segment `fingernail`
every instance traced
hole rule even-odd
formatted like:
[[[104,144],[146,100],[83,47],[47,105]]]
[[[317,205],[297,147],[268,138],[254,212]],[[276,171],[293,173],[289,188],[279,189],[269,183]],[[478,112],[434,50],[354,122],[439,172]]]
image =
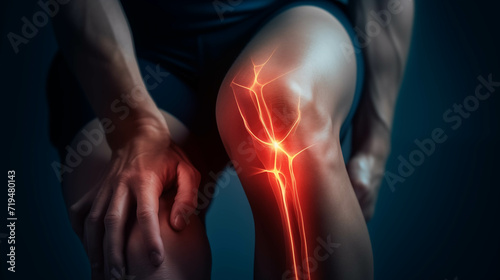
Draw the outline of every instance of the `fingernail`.
[[[155,252],[151,252],[150,255],[150,260],[154,266],[158,266],[163,262],[163,258],[162,257],[159,253]]]
[[[184,219],[181,215],[177,215],[174,221],[174,223],[175,227],[179,230],[183,230],[185,228],[186,224]]]

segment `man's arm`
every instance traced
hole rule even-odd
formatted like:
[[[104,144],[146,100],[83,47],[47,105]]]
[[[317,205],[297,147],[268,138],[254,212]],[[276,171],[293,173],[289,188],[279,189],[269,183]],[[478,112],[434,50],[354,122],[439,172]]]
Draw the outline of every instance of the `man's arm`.
[[[181,149],[173,143],[165,120],[147,91],[139,71],[134,49],[131,32],[119,1],[115,0],[73,0],[61,9],[60,14],[54,18],[54,26],[59,44],[71,69],[76,76],[94,110],[104,127],[114,127],[111,132],[107,131],[106,139],[112,151],[112,157],[104,174],[96,187],[97,195],[81,197],[80,201],[69,207],[74,212],[79,212],[78,217],[86,217],[84,221],[73,221],[73,224],[84,224],[74,229],[81,238],[91,263],[93,279],[99,279],[113,270],[124,271],[124,240],[126,224],[130,207],[136,206],[137,220],[142,231],[144,247],[152,264],[158,267],[163,261],[164,251],[158,218],[159,198],[166,187],[177,186],[176,198],[171,210],[170,225],[178,231],[186,227],[189,215],[195,211],[197,194],[200,176]],[[117,102],[126,102],[128,106],[116,108]],[[91,204],[90,210],[79,206]]]
[[[71,69],[76,75],[82,87],[99,119],[109,119],[117,128],[107,138],[108,142],[112,147],[121,145],[115,136],[130,132],[130,125],[142,119],[161,125],[165,125],[163,118],[147,91],[140,74],[134,51],[131,32],[119,1],[115,0],[101,1],[89,1],[75,0],[62,7],[60,15],[54,18],[54,27],[59,44]],[[123,100],[123,96],[132,102],[132,106],[128,106],[127,111],[119,111],[112,109],[117,100]]]
[[[403,76],[409,50],[414,13],[414,4],[412,0],[351,0],[349,4],[349,10],[354,22],[357,32],[363,32],[363,37],[358,34],[359,42],[359,47],[365,56],[366,66],[366,72],[363,96],[353,124],[353,153],[348,168],[352,183],[366,219],[370,219],[373,214],[374,208],[381,179],[383,175],[386,160],[390,152],[390,137],[395,106]]]

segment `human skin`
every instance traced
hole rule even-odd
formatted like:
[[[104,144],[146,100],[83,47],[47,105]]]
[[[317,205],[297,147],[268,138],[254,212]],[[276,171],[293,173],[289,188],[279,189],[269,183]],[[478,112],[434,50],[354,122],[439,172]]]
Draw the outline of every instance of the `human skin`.
[[[288,245],[283,242],[283,224],[274,194],[267,178],[250,172],[259,162],[246,163],[246,159],[234,152],[242,141],[248,141],[248,132],[242,125],[230,85],[237,74],[251,69],[250,60],[263,61],[274,52],[273,60],[266,69],[269,76],[295,70],[272,85],[275,94],[271,97],[276,107],[286,111],[296,110],[299,98],[303,118],[289,144],[293,147],[311,147],[297,158],[297,181],[308,229],[308,240],[337,236],[336,242],[353,250],[335,257],[330,257],[315,271],[317,279],[336,277],[343,279],[370,279],[372,272],[371,248],[363,217],[368,220],[372,215],[385,162],[389,152],[389,138],[394,106],[407,55],[413,10],[412,6],[403,13],[409,21],[400,20],[403,16],[394,17],[392,30],[384,31],[364,49],[367,65],[365,91],[354,121],[353,157],[345,169],[337,134],[351,104],[354,91],[355,74],[353,61],[342,61],[343,54],[335,46],[349,41],[342,26],[327,12],[311,7],[296,8],[277,16],[260,31],[235,62],[221,87],[217,109],[219,131],[229,156],[241,165],[243,171],[239,175],[252,208],[256,224],[256,278],[281,277],[290,267]],[[175,196],[168,222],[170,230],[184,230],[191,219],[195,219],[196,191],[203,176],[184,150],[173,141],[172,129],[152,100],[146,90],[138,69],[130,32],[118,1],[75,1],[61,9],[61,16],[55,18],[55,28],[59,43],[71,68],[76,75],[99,119],[108,119],[117,128],[106,136],[110,158],[101,169],[109,170],[92,185],[92,193],[87,195],[68,192],[77,199],[68,204],[72,223],[88,254],[94,279],[109,278],[110,272],[125,267],[130,271],[139,271],[127,262],[127,248],[142,248],[134,253],[144,255],[140,260],[149,259],[153,267],[162,265],[166,255],[165,225],[160,208],[164,193]],[[369,21],[369,10],[378,9],[390,1],[350,1],[356,24],[362,25]],[[113,101],[125,94],[133,93],[136,101],[125,119],[110,110]],[[135,220],[133,232],[143,238],[143,243],[129,244],[126,225]],[[308,244],[307,251],[314,251],[313,242]],[[128,211],[135,206],[136,217]]]
[[[368,37],[368,42],[364,42],[358,46],[358,50],[364,53],[366,69],[362,98],[353,121],[353,137],[351,158],[347,165],[348,172],[361,208],[367,221],[373,217],[376,202],[387,159],[390,153],[390,139],[395,106],[401,83],[403,79],[411,41],[414,13],[414,4],[412,0],[357,0],[349,2],[349,11],[354,21],[353,25],[366,33],[369,22],[377,22],[374,17],[374,13],[385,16],[386,20],[379,27],[379,32]]]
[[[217,121],[220,134],[230,158],[241,166],[239,177],[251,206],[256,228],[255,279],[373,279],[373,264],[371,246],[365,222],[347,173],[340,146],[339,130],[349,110],[355,90],[356,72],[355,60],[345,58],[340,47],[343,43],[350,44],[350,40],[343,26],[330,14],[316,7],[300,6],[286,11],[276,17],[254,38],[237,59],[228,73],[220,89],[217,104]],[[305,239],[296,238],[290,243],[287,231],[298,231],[297,227],[291,226],[291,230],[285,227],[284,218],[275,194],[275,185],[267,172],[258,172],[263,169],[271,170],[269,147],[262,147],[249,130],[258,135],[263,128],[262,123],[250,107],[263,107],[265,102],[269,108],[271,121],[263,121],[274,125],[278,139],[283,139],[296,120],[300,111],[300,121],[281,145],[294,155],[306,147],[294,160],[293,168],[300,205],[288,205],[289,212],[302,211],[305,231]],[[259,105],[244,96],[248,91],[240,91],[238,85],[248,86],[255,78],[254,65],[264,65],[259,74],[259,82],[267,85],[259,93],[265,96]],[[342,245],[332,254],[321,262],[314,260],[314,251],[319,239],[330,239]],[[254,149],[256,156],[250,157],[239,150],[238,146],[245,142]],[[310,258],[318,264],[308,272],[304,272],[309,264],[302,260]],[[291,247],[306,247],[293,258]],[[286,170],[282,170],[286,181],[294,180]],[[284,117],[278,117],[275,112],[286,112]]]
[[[189,279],[210,279],[211,263],[210,249],[204,225],[200,216],[196,215],[189,216],[189,222],[184,230],[179,232],[173,229],[169,222],[169,218],[175,198],[176,187],[165,191],[159,198],[158,216],[159,224],[159,232],[165,254],[164,261],[158,266],[152,265],[147,257],[147,248],[144,241],[143,232],[137,218],[131,213],[125,226],[123,239],[124,247],[123,256],[126,264],[120,269],[105,270],[103,275],[92,275],[92,279],[119,279],[122,273],[133,276],[137,279],[170,279],[174,280]],[[83,158],[81,163],[70,173],[63,175],[62,191],[68,210],[69,217],[75,231],[80,237],[84,236],[85,227],[81,223],[81,215],[88,213],[97,194],[98,182],[102,176],[102,172],[108,165],[112,156],[112,151],[106,141],[102,141],[97,145],[93,146],[91,153]],[[196,148],[197,144],[192,138],[186,128],[176,118],[165,112],[161,113],[168,124],[172,135],[172,140],[181,148],[185,150],[189,158],[202,157]],[[104,131],[98,120],[94,119],[81,130],[90,133],[99,133],[104,138]],[[81,141],[88,141],[88,137],[83,132],[79,132],[75,137],[70,145],[74,150]],[[134,212],[135,208],[131,197],[127,197],[131,207],[126,211]],[[103,240],[103,248],[109,250],[108,237]],[[203,163],[195,162],[196,169],[204,170]],[[89,245],[83,241],[84,248]],[[108,266],[106,258],[104,267]],[[202,178],[203,183],[208,178]],[[105,235],[112,234],[106,231]]]
[[[165,253],[160,230],[160,223],[158,218],[159,200],[162,193],[174,185],[178,185],[169,219],[171,227],[176,230],[183,230],[189,221],[184,217],[189,217],[196,210],[197,190],[200,180],[200,173],[187,158],[185,154],[172,140],[171,132],[164,118],[148,93],[139,71],[129,28],[119,2],[115,0],[107,1],[89,1],[75,0],[62,7],[54,22],[55,33],[68,65],[77,78],[98,118],[106,126],[113,125],[114,130],[105,136],[111,152],[111,158],[104,169],[108,170],[96,184],[95,194],[90,210],[78,214],[79,221],[73,221],[84,245],[91,264],[93,278],[100,279],[113,270],[121,270],[125,265],[124,251],[125,245],[125,225],[129,218],[127,209],[132,205],[137,205],[135,215],[141,228],[147,257],[153,265],[158,266],[163,262]],[[127,115],[119,114],[111,109],[114,101],[121,100],[124,96],[133,98]],[[86,204],[89,197],[81,197],[80,204]],[[107,248],[103,248],[103,243],[107,243]]]
[[[393,112],[407,57],[413,19],[413,2],[385,1],[350,1],[356,24],[364,27],[372,18],[373,14],[383,10],[391,16],[387,26],[362,47],[366,57],[366,80],[362,99],[353,123],[353,153],[346,169],[340,148],[339,130],[351,105],[356,80],[354,55],[350,56],[337,47],[352,44],[343,27],[333,16],[317,8],[304,6],[286,11],[279,15],[257,34],[236,60],[226,77],[220,89],[217,106],[217,119],[220,134],[230,158],[243,168],[239,176],[252,208],[256,229],[255,279],[371,279],[373,275],[373,263],[369,238],[364,221],[372,217],[380,183],[389,149]],[[319,261],[314,253],[318,238],[326,238],[332,235],[341,246],[334,255]],[[255,156],[249,156],[239,148],[242,142],[253,148]],[[296,189],[300,203],[282,202],[292,200],[289,189]],[[289,164],[293,159],[293,172],[288,170]],[[277,195],[280,189],[287,194]],[[296,186],[285,181],[296,181]]]

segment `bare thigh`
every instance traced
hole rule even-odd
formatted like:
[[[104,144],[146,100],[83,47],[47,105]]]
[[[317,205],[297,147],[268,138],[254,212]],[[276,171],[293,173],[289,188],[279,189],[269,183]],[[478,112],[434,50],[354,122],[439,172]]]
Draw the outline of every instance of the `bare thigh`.
[[[288,10],[275,17],[256,35],[236,60],[227,74],[219,92],[217,104],[217,122],[220,134],[230,158],[242,168],[239,177],[250,203],[255,221],[256,234],[255,273],[257,279],[372,279],[372,262],[371,247],[365,222],[348,177],[340,147],[339,134],[340,128],[351,106],[355,90],[356,74],[356,63],[343,55],[342,46],[352,44],[346,31],[340,22],[329,13],[319,8],[310,6],[300,6]],[[326,251],[319,247],[320,240],[338,243],[342,247]]]
[[[169,224],[169,217],[171,208],[175,195],[175,189],[171,189],[163,194],[160,201],[159,215],[161,234],[165,248],[165,260],[160,267],[153,267],[150,263],[142,241],[141,231],[134,215],[128,215],[132,218],[126,233],[127,237],[125,253],[127,264],[127,274],[135,276],[139,279],[210,279],[211,261],[210,250],[204,225],[200,216],[191,216],[189,225],[181,232],[174,231]],[[92,152],[83,158],[80,164],[71,172],[63,175],[63,194],[67,205],[72,205],[85,195],[95,195],[95,186],[111,157],[111,151],[105,140],[99,144],[92,146]],[[196,168],[204,169],[200,154],[195,144],[196,140],[192,138],[186,127],[174,117],[166,112],[162,112],[166,120],[173,139],[186,153]],[[70,146],[76,150],[78,143],[89,139],[81,132],[101,129],[99,122],[95,119],[86,125],[76,136]],[[130,211],[135,213],[135,206]],[[92,205],[87,205],[89,210]]]

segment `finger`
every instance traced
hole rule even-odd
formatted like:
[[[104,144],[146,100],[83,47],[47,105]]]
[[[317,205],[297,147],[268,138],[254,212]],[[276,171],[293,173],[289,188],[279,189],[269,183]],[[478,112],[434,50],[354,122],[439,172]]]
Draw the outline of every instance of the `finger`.
[[[105,248],[104,255],[107,275],[121,274],[121,272],[125,270],[124,249],[125,239],[125,227],[129,211],[130,203],[130,194],[126,185],[121,185],[115,191],[104,219],[105,231]]]
[[[111,194],[109,188],[102,186],[85,221],[85,230],[84,243],[91,266],[92,275],[92,279],[104,279],[104,265],[103,248],[104,226],[103,220],[110,197]]]
[[[98,192],[97,188],[94,188],[83,196],[82,198],[68,208],[68,216],[72,227],[74,231],[80,239],[83,244],[84,238],[83,232],[85,219],[91,208],[96,196]]]
[[[177,168],[177,180],[178,188],[174,203],[172,207],[170,222],[174,229],[179,230],[183,230],[189,222],[189,218],[194,212],[196,210],[198,189],[200,181],[200,176],[199,172],[187,163],[181,162]]]
[[[143,236],[148,254],[151,262],[154,266],[158,266],[163,262],[164,254],[164,250],[163,243],[161,238],[158,214],[159,204],[159,195],[147,191],[143,191],[135,195],[137,196],[137,217]],[[138,188],[141,189],[145,188]]]

